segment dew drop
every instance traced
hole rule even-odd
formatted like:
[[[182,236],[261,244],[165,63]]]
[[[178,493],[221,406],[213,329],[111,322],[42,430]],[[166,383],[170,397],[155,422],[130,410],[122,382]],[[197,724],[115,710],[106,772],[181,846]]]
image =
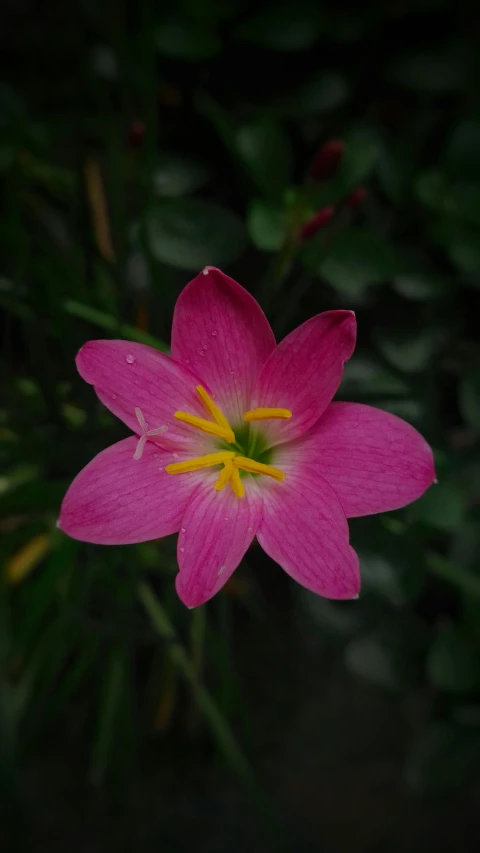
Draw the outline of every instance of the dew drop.
[[[202,357],[204,356],[204,352],[202,349],[198,351],[198,355],[202,356]]]
[[[218,575],[220,575],[225,571],[227,567],[224,565],[225,566],[221,566],[219,570]]]
[[[185,364],[188,364],[186,365],[190,364],[190,359],[185,359]]]
[[[176,452],[175,452],[172,454],[174,458],[178,458],[179,456],[180,455]]]
[[[227,521],[229,520],[229,517],[224,517],[224,520]]]
[[[181,532],[184,533],[186,532],[186,528],[185,527],[181,527]]]
[[[132,355],[130,354],[126,356],[126,362],[129,364],[133,364],[135,361],[135,357]]]
[[[181,553],[184,553],[185,550],[184,547],[180,547],[180,549],[179,549]]]
[[[211,335],[215,337],[218,333],[216,329],[212,330]]]
[[[116,394],[112,394],[112,398],[113,400],[117,399],[117,395]]]

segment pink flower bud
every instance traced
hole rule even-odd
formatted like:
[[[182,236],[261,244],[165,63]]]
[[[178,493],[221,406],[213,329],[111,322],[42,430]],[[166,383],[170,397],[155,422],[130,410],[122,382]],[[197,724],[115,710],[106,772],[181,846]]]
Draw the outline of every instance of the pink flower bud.
[[[355,210],[364,200],[367,194],[366,189],[362,187],[358,187],[351,192],[345,201],[345,207],[351,210]]]
[[[332,218],[335,212],[334,206],[326,206],[319,211],[301,226],[298,235],[299,241],[305,241],[310,239],[315,236],[318,231],[325,227]]]
[[[142,144],[145,136],[146,130],[146,126],[144,122],[140,120],[136,120],[132,122],[129,131],[128,137],[129,145],[133,148],[139,148]]]
[[[345,150],[345,144],[343,140],[339,139],[329,139],[318,150],[309,168],[309,175],[312,180],[319,182],[327,180],[335,174],[343,157]]]

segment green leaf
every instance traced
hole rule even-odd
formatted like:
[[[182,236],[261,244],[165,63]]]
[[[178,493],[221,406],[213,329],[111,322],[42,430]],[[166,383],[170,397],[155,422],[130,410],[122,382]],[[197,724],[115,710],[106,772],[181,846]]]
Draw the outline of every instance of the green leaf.
[[[24,483],[2,494],[0,498],[0,514],[5,515],[14,515],[32,512],[40,515],[50,511],[57,511],[69,484],[68,479],[57,480],[48,482],[43,479]]]
[[[465,495],[455,484],[447,482],[440,482],[430,487],[424,495],[411,506],[409,513],[413,520],[444,530],[454,530],[463,520],[465,512]]]
[[[141,330],[127,324],[119,323],[116,318],[112,315],[97,309],[89,305],[85,305],[74,300],[66,300],[63,304],[63,310],[72,316],[82,319],[86,321],[118,335],[123,338],[146,344],[165,352],[169,352],[169,347],[157,338]]]
[[[460,383],[459,394],[459,402],[461,413],[467,424],[480,434],[480,368],[476,367],[463,377]]]
[[[349,638],[357,634],[360,629],[364,627],[365,619],[365,612],[361,602],[357,601],[351,601],[337,602],[322,598],[298,586],[295,590],[295,596],[300,604],[302,625],[306,614],[309,622],[308,630],[309,634],[312,629],[311,623],[326,635],[344,638]]]
[[[446,278],[434,273],[413,273],[399,276],[393,280],[393,287],[395,291],[405,298],[414,301],[429,301],[443,296],[450,289],[450,284]]]
[[[420,679],[422,639],[418,633],[416,624],[407,619],[404,625],[392,619],[389,624],[385,624],[375,631],[352,640],[345,649],[345,662],[348,669],[356,675],[376,686],[391,691],[406,690],[416,686]]]
[[[455,178],[480,182],[480,160],[478,154],[480,147],[480,120],[466,119],[455,126],[445,146],[442,161],[449,175]]]
[[[290,96],[286,99],[285,112],[290,116],[299,118],[328,112],[337,109],[347,102],[351,94],[351,87],[345,75],[335,70],[327,70],[316,73]]]
[[[458,790],[473,780],[478,774],[480,755],[480,736],[477,732],[469,731],[448,723],[437,722],[431,724],[413,747],[404,769],[404,782],[417,794],[428,796],[444,796]]]
[[[447,329],[439,327],[423,327],[417,330],[393,330],[383,329],[376,332],[374,338],[379,350],[392,365],[405,372],[412,373],[424,370],[432,360],[444,342]]]
[[[422,52],[417,53],[411,52],[393,61],[388,71],[388,78],[399,86],[421,93],[432,95],[451,94],[462,88],[466,80],[466,69],[464,64],[458,56],[435,53]]]
[[[473,691],[480,683],[480,660],[477,652],[468,636],[459,627],[449,626],[440,630],[433,642],[427,657],[427,674],[430,681],[435,687],[448,692],[461,693]]]
[[[201,163],[175,154],[165,153],[159,157],[152,177],[152,181],[155,193],[161,197],[179,197],[194,192],[206,183],[210,178],[210,171]]]
[[[395,248],[373,231],[359,228],[351,228],[344,231],[334,242],[327,258],[322,261],[316,272],[328,281],[336,290],[349,297],[356,298],[361,297],[369,286],[385,281],[405,271],[405,261]]]
[[[453,265],[461,272],[472,277],[472,283],[480,287],[480,232],[470,229],[455,221],[443,219],[437,225],[434,231],[434,239],[442,246]]]
[[[238,27],[236,33],[239,38],[272,50],[288,52],[303,51],[313,46],[323,29],[324,23],[324,16],[317,4],[299,1],[300,2],[286,2],[262,7]]]
[[[259,249],[270,252],[275,252],[279,250],[284,241],[286,230],[286,212],[272,204],[261,199],[254,199],[249,207],[247,217],[247,228],[253,243]]]
[[[190,61],[201,61],[215,56],[221,50],[221,41],[214,29],[209,29],[205,22],[202,26],[195,21],[184,21],[180,18],[173,17],[157,27],[155,34],[155,44],[160,54],[175,59]]]
[[[237,259],[245,248],[246,236],[242,222],[233,212],[214,203],[196,199],[185,199],[168,202],[151,207],[146,214],[145,224],[147,244],[154,258],[159,261],[177,268],[197,272],[207,265],[226,265]]]
[[[455,207],[451,192],[451,185],[447,176],[438,170],[428,170],[417,176],[414,185],[414,190],[418,199],[423,205],[429,209],[439,213],[450,214],[455,213]]]
[[[364,127],[348,133],[345,138],[346,149],[333,184],[339,187],[342,193],[349,192],[368,179],[379,160],[381,149],[376,132]]]
[[[344,377],[341,387],[342,395],[375,397],[379,395],[390,394],[405,394],[408,390],[408,386],[403,379],[398,377],[373,358],[359,353],[345,365]]]
[[[393,604],[402,604],[415,597],[421,589],[426,569],[422,559],[423,555],[417,544],[406,540],[404,536],[395,535],[385,532],[377,533],[375,540],[368,549],[362,546],[357,549],[359,554],[362,578],[362,588],[367,592],[372,591],[387,599]]]
[[[291,152],[289,139],[282,126],[266,115],[243,124],[236,128],[234,132],[234,144],[238,159],[251,175],[260,191],[268,198],[278,200],[282,198],[291,176]]]

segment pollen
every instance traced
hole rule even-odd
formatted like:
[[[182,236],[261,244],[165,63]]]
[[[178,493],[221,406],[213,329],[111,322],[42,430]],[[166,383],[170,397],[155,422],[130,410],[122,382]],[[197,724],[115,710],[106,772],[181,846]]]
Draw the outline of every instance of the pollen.
[[[221,452],[209,454],[182,462],[169,464],[165,467],[165,471],[170,474],[179,474],[194,471],[224,463],[235,456],[234,452],[228,451],[221,451]]]
[[[235,443],[235,435],[227,419],[221,410],[213,401],[205,389],[201,386],[196,386],[196,390],[203,404],[214,421],[207,420],[183,411],[177,411],[173,417],[204,432],[222,439],[231,444]]]
[[[271,477],[279,482],[284,481],[286,474],[273,466],[267,464],[261,463],[247,457],[236,455],[233,460],[233,465],[237,468],[250,473],[263,474]]]
[[[227,459],[224,464],[224,467],[220,473],[218,480],[215,482],[214,487],[216,491],[220,491],[224,489],[230,479],[234,469],[231,459]]]
[[[235,438],[232,430],[216,423],[182,411],[177,411],[174,415],[175,418],[200,430],[206,433],[223,439],[229,443],[233,442]]]
[[[288,419],[292,417],[292,412],[285,408],[255,408],[257,409],[250,410],[244,413],[244,421],[248,422],[272,419]]]

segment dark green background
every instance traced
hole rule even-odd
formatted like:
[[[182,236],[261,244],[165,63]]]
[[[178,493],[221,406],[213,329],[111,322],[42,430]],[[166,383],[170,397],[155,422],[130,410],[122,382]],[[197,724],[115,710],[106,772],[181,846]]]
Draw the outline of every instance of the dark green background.
[[[178,3],[8,0],[2,8],[0,109],[2,402],[0,487],[2,568],[0,627],[0,839],[2,850],[97,851],[306,851],[384,853],[479,850],[480,738],[480,351],[478,321],[480,310],[480,20],[467,3],[434,0],[350,3],[290,1],[257,4],[243,0],[184,0]],[[69,540],[54,528],[61,499],[70,480],[94,454],[126,433],[75,373],[74,354],[87,339],[111,335],[168,347],[173,306],[180,290],[206,264],[219,265],[258,297],[279,336],[318,311],[346,306],[358,312],[359,340],[339,397],[372,403],[402,416],[421,430],[434,448],[439,481],[422,500],[402,511],[352,522],[352,541],[362,557],[363,589],[359,602],[339,604],[316,598],[295,585],[255,546],[230,584],[206,607],[189,613],[174,596],[175,540],[122,548],[89,547]],[[346,153],[337,175],[318,185],[305,181],[313,156],[328,137],[345,139]],[[105,200],[112,246],[99,244],[87,174],[94,169]],[[294,243],[299,225],[326,204],[338,205],[335,220],[307,244]],[[20,582],[10,583],[12,568],[39,535],[45,550]],[[369,191],[363,205],[350,212],[341,203],[360,184]]]

